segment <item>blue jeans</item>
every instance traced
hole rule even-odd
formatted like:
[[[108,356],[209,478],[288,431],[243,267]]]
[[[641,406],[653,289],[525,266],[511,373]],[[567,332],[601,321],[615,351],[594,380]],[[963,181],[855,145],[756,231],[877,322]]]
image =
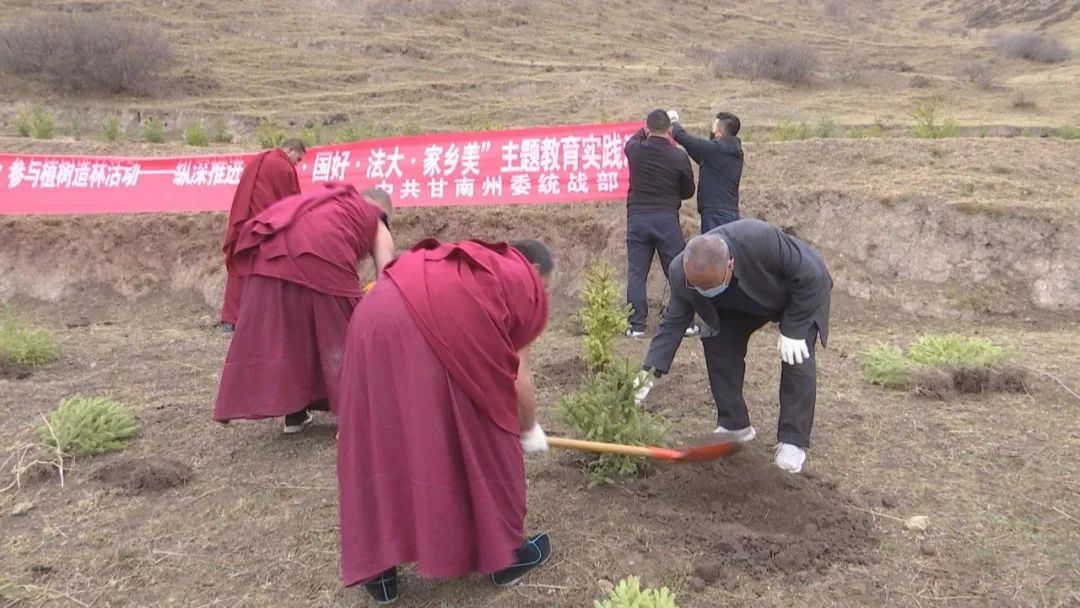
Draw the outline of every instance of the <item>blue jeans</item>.
[[[715,228],[739,219],[739,215],[736,210],[709,208],[701,208],[699,212],[701,219],[701,233],[703,234]]]

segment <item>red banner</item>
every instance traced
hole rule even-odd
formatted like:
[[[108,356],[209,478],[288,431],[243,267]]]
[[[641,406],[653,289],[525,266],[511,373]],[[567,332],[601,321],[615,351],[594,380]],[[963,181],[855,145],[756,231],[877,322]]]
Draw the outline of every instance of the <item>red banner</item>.
[[[641,126],[640,122],[408,136],[311,148],[297,167],[304,190],[330,180],[351,182],[361,189],[376,185],[390,192],[397,207],[581,202],[625,199],[628,183],[627,162],[623,150],[626,139]],[[0,154],[0,214],[73,214],[210,211],[227,210],[249,154],[146,158]]]

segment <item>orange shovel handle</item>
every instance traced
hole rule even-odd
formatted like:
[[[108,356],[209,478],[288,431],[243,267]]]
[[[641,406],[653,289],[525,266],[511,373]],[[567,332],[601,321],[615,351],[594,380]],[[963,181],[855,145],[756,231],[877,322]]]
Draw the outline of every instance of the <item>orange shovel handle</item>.
[[[548,437],[547,441],[550,446],[590,452],[615,454],[667,460],[679,460],[682,456],[682,452],[669,449],[645,446],[637,446],[589,441],[557,437]]]

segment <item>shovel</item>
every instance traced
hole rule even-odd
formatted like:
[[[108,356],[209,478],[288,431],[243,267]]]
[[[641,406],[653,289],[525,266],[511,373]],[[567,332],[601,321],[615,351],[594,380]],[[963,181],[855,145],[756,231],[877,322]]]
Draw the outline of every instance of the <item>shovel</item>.
[[[738,449],[738,443],[722,435],[712,435],[679,448],[665,448],[649,446],[638,446],[580,440],[548,436],[547,441],[550,446],[597,453],[606,453],[640,457],[679,462],[699,462],[728,456]]]

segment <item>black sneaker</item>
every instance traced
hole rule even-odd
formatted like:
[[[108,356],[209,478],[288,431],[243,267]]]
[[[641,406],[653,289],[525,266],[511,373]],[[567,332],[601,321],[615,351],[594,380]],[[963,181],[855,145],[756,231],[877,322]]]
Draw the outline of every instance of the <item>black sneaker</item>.
[[[394,567],[389,569],[370,581],[364,583],[365,588],[377,604],[382,605],[387,605],[396,602],[398,598],[397,577],[397,569]]]
[[[223,334],[230,334],[234,333],[235,329],[235,323],[230,323],[224,322],[219,325]]]
[[[301,411],[286,415],[284,423],[284,434],[292,434],[302,432],[305,428],[313,422],[314,418],[310,411],[306,409]]]
[[[521,548],[517,550],[515,563],[507,568],[491,575],[493,583],[500,587],[507,587],[516,584],[529,573],[544,564],[549,558],[551,554],[551,544],[549,536],[545,533],[541,533],[527,539]]]

